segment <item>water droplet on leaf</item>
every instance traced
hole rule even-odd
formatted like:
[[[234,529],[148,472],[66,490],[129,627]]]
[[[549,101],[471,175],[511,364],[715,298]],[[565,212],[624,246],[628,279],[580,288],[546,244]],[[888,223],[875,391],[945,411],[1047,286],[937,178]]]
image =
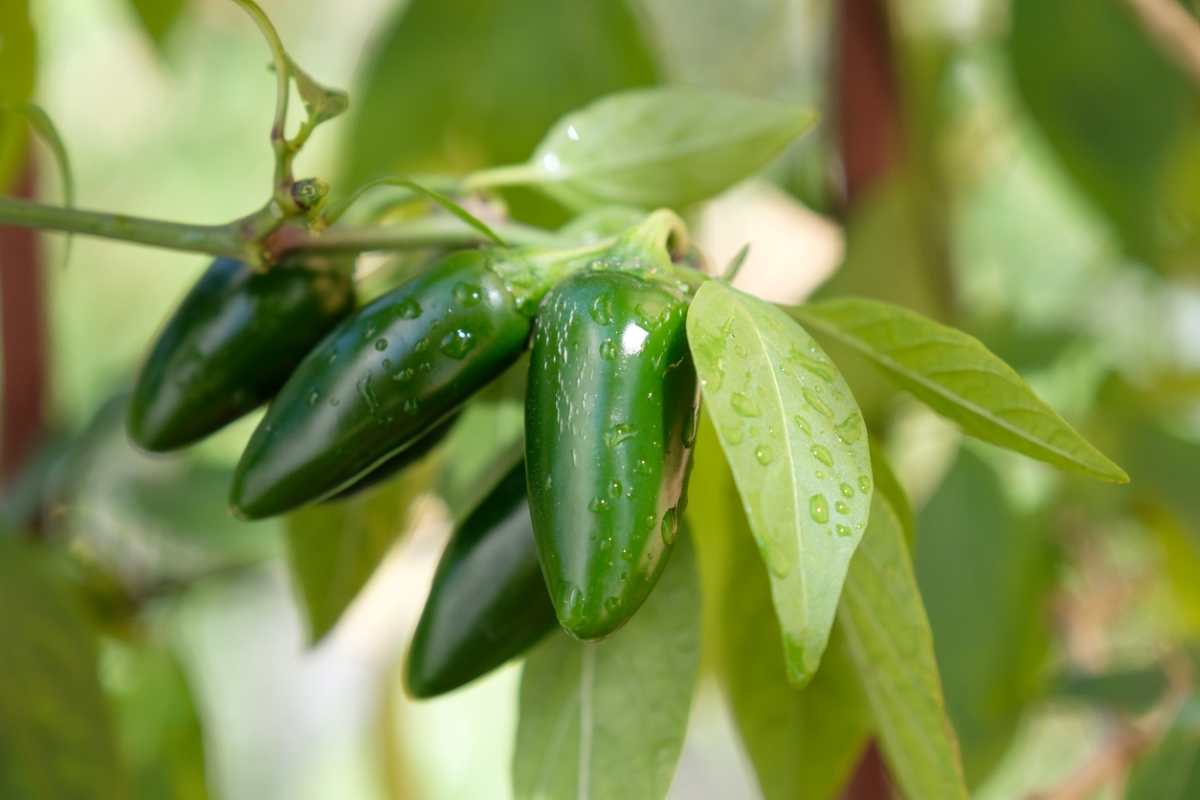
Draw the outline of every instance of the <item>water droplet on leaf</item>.
[[[832,455],[828,449],[820,444],[813,444],[810,449],[810,454],[821,463],[828,467],[833,467],[833,462]]]
[[[823,494],[817,494],[810,497],[809,508],[811,517],[815,522],[823,524],[828,522],[829,518],[829,510],[827,502]]]
[[[741,416],[746,417],[759,417],[761,412],[758,406],[747,394],[740,392],[736,392],[731,395],[730,400],[730,404],[734,411]]]

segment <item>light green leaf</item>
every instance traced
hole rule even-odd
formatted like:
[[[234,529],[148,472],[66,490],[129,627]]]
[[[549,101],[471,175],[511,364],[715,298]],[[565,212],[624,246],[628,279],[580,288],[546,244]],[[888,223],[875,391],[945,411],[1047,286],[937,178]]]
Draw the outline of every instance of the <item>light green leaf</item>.
[[[325,87],[319,84],[289,57],[289,63],[297,89],[305,106],[310,122],[314,126],[334,118],[345,112],[349,106],[349,96],[345,91]]]
[[[204,758],[203,736],[193,699],[182,668],[170,647],[157,641],[148,641],[135,646],[113,640],[106,643],[105,682],[116,712],[123,754],[130,771],[131,797],[135,800],[208,800]]]
[[[73,175],[65,145],[48,114],[39,106],[33,103],[19,103],[0,106],[3,111],[16,113],[26,118],[40,138],[50,147],[60,171],[64,195],[64,206],[73,207],[75,190]]]
[[[816,673],[831,630],[846,570],[867,523],[873,486],[865,425],[848,386],[827,357],[801,327],[778,308],[717,281],[708,281],[698,289],[687,318],[687,331],[706,406],[736,480],[756,541],[769,569],[776,612],[781,624],[790,680],[801,687]]]
[[[780,628],[773,609],[769,576],[758,552],[728,465],[717,456],[715,434],[708,424],[700,435],[711,438],[709,468],[721,472],[719,482],[710,479],[705,485],[702,512],[690,518],[697,541],[725,540],[720,566],[725,572],[719,625],[722,672],[741,737],[757,773],[759,785],[766,800],[827,800],[835,796],[847,779],[866,742],[872,720],[839,627],[834,628],[822,664],[813,681],[801,691],[792,687],[787,678]]]
[[[97,676],[97,656],[93,630],[55,579],[43,555],[0,532],[0,630],[4,640],[0,652],[0,797],[16,800],[105,800],[120,796],[124,783],[114,731]]]
[[[955,738],[946,714],[930,630],[898,519],[880,493],[874,498],[870,524],[850,567],[838,614],[854,662],[873,713],[887,764],[904,797],[949,800],[968,798]]]
[[[916,523],[910,501],[904,488],[900,483],[882,449],[875,440],[870,439],[870,455],[875,486],[875,490],[883,495],[895,513],[904,531],[906,544],[911,552],[916,542]]]
[[[937,491],[920,512],[921,537],[913,561],[921,595],[927,607],[947,708],[960,742],[965,775],[970,786],[979,786],[1007,751],[1026,706],[1039,694],[1039,680],[1049,639],[1045,616],[1053,567],[1042,534],[1031,522],[1014,519],[996,472],[965,448]]]
[[[903,308],[865,298],[841,298],[788,309],[795,318],[853,348],[874,362],[888,377],[942,415],[958,423],[967,434],[1068,470],[1114,482],[1128,482],[1125,472],[1096,449],[1035,394],[1022,377],[973,337]]]
[[[818,115],[811,109],[702,89],[675,87],[658,87],[630,90],[605,97],[555,122],[527,164],[479,173],[468,181],[477,186],[531,184],[572,208],[583,209],[611,202],[648,208],[682,207],[715,195],[759,171],[794,139],[814,125]]]
[[[680,536],[661,581],[636,615],[613,636],[599,643],[582,643],[558,631],[529,654],[525,664],[520,693],[520,716],[513,766],[514,800],[661,800],[668,792],[683,743],[700,661],[700,599],[694,552],[689,536]]]
[[[1193,694],[1181,710],[1172,727],[1158,747],[1135,766],[1130,776],[1126,794],[1127,800],[1188,800],[1200,796],[1200,699]]]
[[[395,540],[406,530],[410,507],[415,499],[431,487],[435,478],[436,467],[427,459],[419,462],[379,487],[341,501],[311,506],[287,516],[287,534],[291,575],[307,611],[311,641],[315,643],[331,629],[368,580]]]
[[[416,0],[397,6],[397,17],[380,36],[377,54],[366,66],[349,146],[346,180],[354,184],[374,174],[450,171],[459,174],[499,164],[509,164],[526,159],[551,124],[562,115],[614,90],[655,83],[657,69],[627,0]],[[516,218],[539,224],[558,225],[566,220],[565,211],[533,191],[505,192]]]
[[[36,56],[36,37],[29,18],[27,1],[22,0],[0,3],[0,34],[3,38],[0,44],[0,103],[19,104],[28,101],[33,91],[37,67]],[[8,189],[23,153],[27,130],[26,122],[18,115],[0,114],[0,193]]]
[[[132,0],[132,4],[145,29],[160,48],[166,35],[180,15],[187,0]]]

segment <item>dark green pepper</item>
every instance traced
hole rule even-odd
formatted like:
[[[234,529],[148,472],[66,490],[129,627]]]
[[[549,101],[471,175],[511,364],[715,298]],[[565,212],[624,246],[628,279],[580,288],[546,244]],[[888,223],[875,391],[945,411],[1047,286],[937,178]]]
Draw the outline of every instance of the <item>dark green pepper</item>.
[[[685,335],[686,302],[673,283],[629,272],[595,270],[570,276],[545,296],[537,319],[526,400],[526,454],[530,501],[539,552],[550,594],[562,627],[578,638],[591,641],[608,635],[629,619],[647,597],[666,564],[683,508],[699,400],[698,387]]]
[[[342,500],[359,494],[382,483],[428,455],[446,436],[460,415],[458,412],[435,426],[410,445],[378,466],[344,489],[328,498],[326,502]]]
[[[372,302],[334,329],[296,368],[253,435],[235,471],[230,501],[236,514],[252,519],[280,514],[333,495],[408,446],[504,370],[522,353],[532,324],[500,277],[490,268],[491,256],[475,250],[451,254],[427,273]]]
[[[126,426],[133,441],[144,449],[157,452],[170,451],[193,444],[264,403],[281,388],[294,368],[321,338],[353,310],[353,285],[348,273],[337,269],[319,270],[281,263],[264,273],[256,272],[243,262],[228,258],[217,258],[183,300],[157,340],[141,370],[130,403]]]
[[[432,587],[409,650],[404,678],[410,694],[423,699],[451,691],[485,674],[525,651],[555,627],[556,618],[539,564],[527,498],[524,462],[518,464],[456,529],[440,560]]]

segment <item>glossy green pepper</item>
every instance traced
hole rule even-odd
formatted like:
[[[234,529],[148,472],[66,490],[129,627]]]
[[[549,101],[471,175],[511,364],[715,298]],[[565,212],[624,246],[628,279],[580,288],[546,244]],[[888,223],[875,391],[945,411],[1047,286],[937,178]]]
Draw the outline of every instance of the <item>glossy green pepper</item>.
[[[537,317],[526,402],[526,456],[531,509],[541,563],[560,624],[577,639],[594,640],[608,635],[629,619],[647,597],[666,564],[683,508],[699,401],[698,386],[685,335],[686,301],[673,283],[631,272],[595,270],[572,275],[547,294]]]
[[[523,461],[509,473],[455,531],[441,559],[409,651],[404,678],[411,696],[425,698],[451,691],[493,670],[532,646],[556,626],[556,618],[539,564],[527,498],[525,469]]]
[[[182,302],[151,349],[138,377],[129,405],[127,428],[132,440],[143,449],[160,453],[191,445],[259,406],[278,391],[294,368],[322,337],[353,310],[353,285],[348,273],[337,269],[319,270],[281,263],[264,273],[256,272],[244,263],[230,258],[216,258]]]
[[[529,337],[532,322],[521,310],[516,298],[492,268],[490,255],[474,250],[451,254],[426,273],[370,303],[329,333],[294,371],[254,433],[236,469],[230,496],[234,513],[252,519],[277,515],[333,495],[405,448],[452,413],[475,392],[496,377],[520,355]]]
[[[436,425],[410,445],[378,466],[350,485],[328,498],[326,502],[339,501],[359,494],[382,483],[428,455],[444,438],[457,420],[460,414],[456,412],[450,417]]]

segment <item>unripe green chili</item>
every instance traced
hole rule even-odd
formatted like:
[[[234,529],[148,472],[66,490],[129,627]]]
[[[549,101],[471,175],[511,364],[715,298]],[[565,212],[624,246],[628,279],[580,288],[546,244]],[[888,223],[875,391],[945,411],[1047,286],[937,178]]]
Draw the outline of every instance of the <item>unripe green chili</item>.
[[[339,501],[359,494],[382,483],[423,458],[442,442],[460,415],[458,412],[435,426],[410,445],[375,468],[353,483],[327,499],[327,502]]]
[[[454,533],[441,558],[428,599],[414,635],[405,670],[405,681],[410,695],[425,698],[451,691],[485,674],[525,651],[555,627],[556,619],[539,563],[527,498],[524,462],[511,470]]]
[[[531,509],[541,563],[560,624],[575,637],[591,641],[609,635],[628,619],[647,597],[666,564],[682,510],[700,395],[684,332],[687,303],[675,285],[650,274],[596,270],[570,275],[544,298],[537,320],[526,401],[526,455]]]
[[[494,254],[471,250],[452,254],[426,273],[364,307],[331,332],[297,367],[254,433],[236,469],[231,494],[232,510],[248,519],[283,513],[338,492],[404,449],[445,418],[516,359],[526,344],[532,324],[517,300],[526,301],[528,294],[511,291],[494,269]]]
[[[182,301],[153,346],[141,370],[130,401],[127,426],[131,439],[143,449],[158,452],[174,450],[193,444],[259,406],[278,391],[294,368],[322,337],[353,310],[354,290],[348,272],[336,269],[320,270],[281,263],[265,273],[255,272],[245,263],[229,258],[216,259]]]

